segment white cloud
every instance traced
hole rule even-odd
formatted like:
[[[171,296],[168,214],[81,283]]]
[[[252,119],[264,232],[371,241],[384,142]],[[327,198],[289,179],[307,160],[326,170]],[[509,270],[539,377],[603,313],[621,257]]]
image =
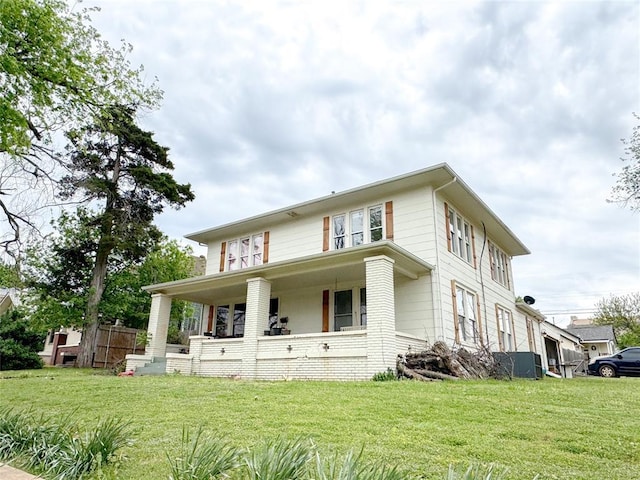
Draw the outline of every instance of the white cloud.
[[[163,108],[143,120],[170,149],[179,181],[191,181],[198,198],[180,212],[167,212],[158,219],[161,228],[174,237],[212,226],[445,161],[446,160],[532,250],[532,255],[514,261],[517,293],[535,296],[541,310],[587,309],[607,293],[640,289],[640,219],[628,211],[606,203],[623,148],[619,139],[630,135],[634,120],[631,114],[640,108],[640,5],[636,2],[294,2],[152,1],[131,2],[102,0],[96,26],[111,42],[124,38],[134,46],[133,63],[143,63],[149,76],[158,76],[165,93]]]

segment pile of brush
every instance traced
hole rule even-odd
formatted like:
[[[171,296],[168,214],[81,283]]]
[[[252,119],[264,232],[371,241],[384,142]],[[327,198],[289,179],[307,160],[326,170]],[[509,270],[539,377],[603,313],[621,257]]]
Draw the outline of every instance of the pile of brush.
[[[397,362],[398,376],[424,381],[470,379],[505,378],[505,371],[501,369],[488,349],[481,349],[474,353],[462,348],[452,350],[443,342],[437,341],[429,348],[421,352],[404,354],[399,356]]]

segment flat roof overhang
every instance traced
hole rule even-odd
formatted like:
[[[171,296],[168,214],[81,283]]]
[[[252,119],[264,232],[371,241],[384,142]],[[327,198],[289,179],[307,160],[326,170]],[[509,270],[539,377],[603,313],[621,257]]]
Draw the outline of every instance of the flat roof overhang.
[[[260,265],[230,272],[224,272],[142,287],[152,294],[164,294],[179,299],[210,305],[216,298],[227,298],[242,297],[246,296],[246,281],[258,277],[272,282],[274,289],[284,291],[316,286],[324,286],[353,281],[362,281],[365,277],[365,264],[364,259],[373,256],[384,255],[394,260],[394,274],[414,279],[431,272],[435,267],[389,241],[382,241],[374,243],[338,250],[324,252],[303,257]]]
[[[186,235],[187,239],[204,244],[226,238],[233,238],[238,235],[244,235],[248,231],[255,231],[272,228],[275,224],[293,222],[296,218],[324,214],[350,203],[363,203],[386,196],[391,196],[396,193],[429,186],[434,189],[441,189],[443,194],[454,202],[464,216],[469,216],[471,220],[483,223],[486,227],[489,237],[500,246],[511,256],[516,256],[530,254],[529,250],[503,222],[465,182],[445,163],[436,165],[398,176],[300,203],[251,217]]]

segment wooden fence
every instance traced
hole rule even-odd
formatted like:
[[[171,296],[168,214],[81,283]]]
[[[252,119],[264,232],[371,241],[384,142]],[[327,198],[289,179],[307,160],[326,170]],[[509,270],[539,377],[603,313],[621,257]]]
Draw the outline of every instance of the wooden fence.
[[[102,325],[98,327],[97,338],[97,347],[94,355],[93,364],[93,368],[113,368],[120,362],[124,360],[127,354],[144,354],[145,349],[144,345],[137,345],[136,336],[138,330],[131,328],[119,326]]]

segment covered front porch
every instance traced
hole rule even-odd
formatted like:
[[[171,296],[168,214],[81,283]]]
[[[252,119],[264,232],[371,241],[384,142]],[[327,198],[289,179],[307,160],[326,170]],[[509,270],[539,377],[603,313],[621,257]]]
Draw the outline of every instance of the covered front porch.
[[[127,356],[127,369],[133,369],[156,359],[166,359],[166,372],[247,379],[313,379],[358,380],[371,378],[375,373],[395,368],[396,354],[424,347],[426,335],[415,335],[416,330],[428,334],[429,319],[412,332],[406,321],[396,321],[406,309],[405,295],[420,295],[424,304],[432,304],[431,265],[390,242],[382,242],[249,268],[147,287],[153,296],[149,324],[150,341],[144,356]],[[166,349],[166,338],[171,302],[174,298],[200,303],[206,306],[200,334],[189,337],[189,353],[169,353]],[[270,336],[268,328],[283,317],[288,317],[287,335]]]

